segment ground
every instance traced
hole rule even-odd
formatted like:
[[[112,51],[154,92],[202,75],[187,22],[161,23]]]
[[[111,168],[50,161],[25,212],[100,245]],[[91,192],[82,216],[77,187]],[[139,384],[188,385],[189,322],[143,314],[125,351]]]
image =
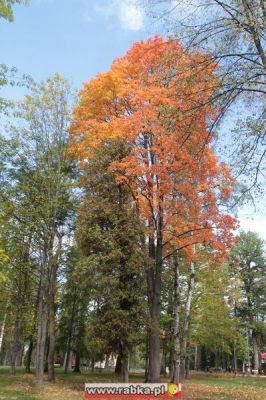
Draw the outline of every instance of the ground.
[[[56,370],[56,382],[51,384],[46,381],[45,390],[41,393],[36,392],[34,385],[34,376],[30,374],[24,374],[20,368],[15,377],[9,375],[9,368],[0,367],[0,400],[79,400],[83,399],[83,390],[85,382],[110,382],[119,381],[120,378],[111,373],[88,373],[78,374],[70,373],[66,375],[60,370]],[[185,384],[182,397],[183,400],[188,400],[192,399],[203,400],[261,400],[266,399],[266,378],[260,377],[237,377],[226,375],[204,374],[199,373],[192,374]],[[130,379],[131,382],[143,382],[143,376],[135,374]]]

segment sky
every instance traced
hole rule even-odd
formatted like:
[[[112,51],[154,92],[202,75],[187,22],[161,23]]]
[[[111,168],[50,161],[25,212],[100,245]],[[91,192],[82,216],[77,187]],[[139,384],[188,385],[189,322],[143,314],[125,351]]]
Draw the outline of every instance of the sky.
[[[70,81],[75,89],[80,89],[83,83],[93,77],[99,72],[107,71],[114,59],[119,56],[123,55],[134,42],[144,39],[158,32],[158,25],[147,19],[144,9],[140,5],[139,0],[30,0],[27,7],[16,5],[14,9],[14,22],[10,23],[4,20],[0,20],[0,52],[1,56],[0,63],[17,67],[20,74],[29,74],[37,81],[43,80],[58,72]],[[257,231],[266,241],[266,214],[263,210],[265,201],[261,200],[256,207],[245,206],[238,212],[242,229]],[[21,96],[21,90],[13,89],[6,89],[0,94],[8,97]]]
[[[151,33],[144,28],[146,22],[144,11],[131,0],[30,0],[28,7],[14,6],[14,23],[9,23],[1,19],[0,28],[0,34],[2,39],[0,45],[1,63],[17,66],[21,73],[31,74],[35,80],[39,80],[58,72],[72,82],[77,88],[81,87],[82,82],[91,78],[98,72],[106,71],[114,58],[124,54],[133,42],[147,38]]]

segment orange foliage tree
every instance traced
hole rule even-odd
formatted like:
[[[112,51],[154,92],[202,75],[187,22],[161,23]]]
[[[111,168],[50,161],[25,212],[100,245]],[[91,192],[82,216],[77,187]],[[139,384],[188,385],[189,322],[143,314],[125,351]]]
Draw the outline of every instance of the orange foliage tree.
[[[196,243],[210,246],[219,254],[224,253],[231,245],[233,240],[232,229],[235,225],[234,218],[221,212],[217,204],[229,198],[233,181],[228,168],[224,165],[220,165],[210,146],[211,136],[208,131],[208,122],[215,118],[215,113],[208,103],[213,90],[219,85],[214,73],[216,66],[210,63],[206,69],[206,57],[200,53],[188,54],[179,42],[170,38],[165,41],[162,37],[156,36],[144,42],[135,43],[125,55],[115,60],[108,72],[100,74],[86,84],[80,93],[79,103],[74,112],[71,130],[72,141],[71,146],[84,168],[96,148],[107,144],[113,140],[123,140],[128,146],[131,152],[123,159],[112,163],[110,167],[116,174],[118,181],[129,187],[143,223],[146,229],[145,248],[147,252],[147,262],[146,269],[150,318],[149,341],[149,362],[148,381],[157,383],[160,378],[160,332],[159,328],[161,291],[161,276],[164,260],[182,249],[192,261]]]

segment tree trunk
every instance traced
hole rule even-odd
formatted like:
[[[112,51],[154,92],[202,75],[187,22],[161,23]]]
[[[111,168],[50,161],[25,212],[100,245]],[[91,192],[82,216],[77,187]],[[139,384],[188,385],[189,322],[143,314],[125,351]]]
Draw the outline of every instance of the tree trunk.
[[[65,364],[64,373],[67,373],[69,364],[69,361],[71,349],[72,339],[73,331],[75,316],[76,307],[77,297],[76,292],[73,299],[73,301],[71,313],[71,317],[68,329],[68,336],[66,353],[66,357]]]
[[[31,368],[31,361],[33,349],[33,339],[31,336],[28,350],[26,357],[25,366],[25,371],[26,373],[30,373],[31,371],[30,366]]]
[[[16,365],[17,367],[21,367],[22,365],[24,353],[24,346],[21,344],[20,344],[16,359]]]
[[[3,341],[4,334],[5,328],[5,326],[7,314],[5,312],[4,318],[2,324],[0,335],[0,354],[1,352]]]
[[[55,343],[55,302],[56,282],[56,278],[57,264],[52,263],[51,272],[49,286],[49,291],[48,316],[49,314],[48,323],[49,350],[48,353],[48,379],[50,382],[55,380],[54,365]]]
[[[38,312],[37,333],[36,356],[35,368],[36,384],[37,388],[42,389],[44,385],[43,376],[44,372],[45,350],[47,327],[48,314],[47,295],[48,286],[47,283],[47,271],[42,267],[40,282],[40,291]]]
[[[45,354],[44,369],[44,373],[48,373],[48,362],[49,346],[49,337],[47,337],[45,345]],[[48,315],[48,319],[49,321],[49,317]],[[48,331],[48,328],[47,329]]]
[[[198,362],[197,363],[198,355],[198,348],[197,344],[195,344],[195,348],[194,361],[194,369],[196,372],[197,368]]]
[[[104,367],[105,369],[109,367],[109,363],[110,353],[107,353],[105,356],[105,363]]]
[[[236,348],[236,341],[234,340],[233,354],[234,360],[234,368],[236,374],[237,365],[237,361]]]
[[[189,376],[190,368],[190,366],[189,359],[187,357],[186,362],[185,368],[186,366],[185,375],[186,380]]]
[[[172,349],[172,365],[170,378],[172,383],[179,384],[180,380],[180,323],[179,319],[180,305],[180,294],[179,277],[180,273],[179,268],[178,256],[176,253],[174,256],[174,275],[175,279],[174,284],[174,291],[173,312],[172,335],[172,340],[173,344]]]
[[[95,362],[94,357],[91,361],[91,372],[94,373],[95,366]]]
[[[55,306],[56,290],[57,272],[59,261],[61,251],[62,239],[62,235],[58,235],[58,246],[55,255],[52,257],[51,264],[49,284],[49,296],[48,311],[49,319],[48,323],[49,329],[48,333],[49,339],[48,367],[48,381],[55,381],[54,365],[55,361],[54,359],[55,351]]]
[[[181,344],[181,381],[183,381],[185,377],[186,365],[185,367],[186,362],[186,358],[188,338],[189,332],[190,318],[191,310],[192,296],[194,291],[195,283],[195,266],[194,262],[190,262],[190,275],[188,285],[187,297],[185,305],[185,312],[184,319],[183,334]]]
[[[160,297],[156,292],[154,294],[150,308],[150,316],[149,339],[149,355],[148,378],[148,382],[152,383],[156,383],[160,382],[160,330],[159,326],[160,312]]]
[[[147,267],[147,278],[148,296],[150,320],[149,331],[149,355],[148,378],[148,382],[153,383],[160,383],[160,322],[161,302],[162,256],[162,239],[161,235],[162,229],[162,218],[158,218],[157,236],[156,245],[153,237],[149,237],[149,257],[150,261]],[[153,222],[149,223],[153,225]]]
[[[252,343],[253,349],[254,365],[254,369],[257,370],[258,370],[260,366],[259,359],[259,355],[258,340],[257,335],[255,330],[253,328],[252,333]]]
[[[149,381],[148,380],[148,376],[149,360],[149,344],[148,331],[146,334],[146,338],[145,355],[145,382]]]
[[[161,369],[160,374],[164,376],[165,378],[166,376],[167,359],[167,353],[166,342],[166,338],[164,338],[163,343],[163,347],[162,351],[163,353],[162,358]]]
[[[70,358],[71,346],[72,336],[72,332],[71,332],[68,338],[66,354],[65,364],[64,373],[66,374],[68,371],[69,362]]]
[[[82,372],[80,370],[80,355],[78,351],[77,351],[75,355],[75,366],[73,371],[74,373],[78,373]]]
[[[162,261],[163,245],[163,209],[162,211],[163,198],[160,196],[158,207],[156,205],[156,212],[153,208],[155,198],[154,183],[156,184],[158,191],[160,186],[160,181],[154,172],[153,181],[148,183],[148,189],[150,197],[150,216],[148,222],[149,231],[148,242],[148,259],[146,267],[147,286],[148,292],[149,315],[150,319],[149,324],[149,360],[147,381],[151,383],[160,383],[160,323],[161,301]],[[144,148],[146,149],[147,161],[146,159],[147,167],[150,169],[154,163],[154,156],[152,148],[152,135],[145,133],[144,136]],[[144,240],[144,248],[147,249],[146,240]]]
[[[114,373],[117,374],[121,374],[122,372],[122,364],[121,360],[122,356],[121,353],[121,349],[119,349],[119,352],[117,357],[115,369]]]
[[[128,369],[129,357],[128,359],[129,354],[128,347],[126,343],[123,343],[121,340],[122,357],[121,361],[122,365],[122,377],[123,383],[128,383],[129,381],[129,373]]]
[[[172,378],[173,374],[173,366],[174,362],[173,359],[173,355],[174,351],[173,346],[171,346],[169,354],[169,375],[170,379]],[[172,338],[171,339],[172,341]]]
[[[21,319],[20,315],[17,315],[14,328],[14,336],[13,343],[11,347],[11,356],[10,369],[10,373],[13,375],[15,375],[16,371],[16,363],[19,352],[21,345],[20,341],[21,329]]]

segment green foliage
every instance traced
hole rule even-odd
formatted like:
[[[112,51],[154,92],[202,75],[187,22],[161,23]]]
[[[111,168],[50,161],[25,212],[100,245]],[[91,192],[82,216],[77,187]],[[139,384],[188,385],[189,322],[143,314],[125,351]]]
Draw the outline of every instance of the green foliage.
[[[240,234],[240,239],[237,245],[231,250],[230,263],[232,279],[236,286],[238,286],[241,292],[241,296],[236,303],[236,310],[240,318],[248,324],[250,328],[255,324],[264,319],[266,308],[266,286],[265,282],[266,262],[263,240],[254,232],[246,232],[242,231]]]
[[[73,182],[75,177],[74,164],[67,154],[68,136],[67,130],[70,117],[70,103],[71,89],[66,81],[58,75],[38,85],[34,84],[29,95],[19,104],[15,119],[9,127],[9,139],[1,138],[0,175],[1,188],[0,199],[0,206],[2,247],[8,257],[8,263],[5,276],[9,283],[5,285],[9,309],[7,325],[12,327],[17,320],[19,327],[19,341],[24,342],[35,336],[36,328],[37,306],[42,281],[46,285],[43,296],[48,296],[47,289],[52,266],[56,263],[55,268],[63,264],[65,246],[61,238],[70,234],[72,228],[74,207],[72,194]],[[4,292],[0,292],[0,299],[3,303]],[[43,314],[38,318],[44,318]]]
[[[13,21],[14,17],[13,12],[13,6],[17,4],[21,4],[26,5],[28,2],[28,0],[0,0],[0,18],[3,18],[9,21],[9,22]]]
[[[59,307],[58,324],[59,331],[57,345],[57,352],[60,358],[63,359],[67,350],[69,339],[70,341],[70,350],[77,352],[83,357],[90,356],[89,351],[93,343],[86,343],[86,333],[88,322],[88,316],[89,312],[88,305],[91,297],[90,284],[88,277],[83,274],[82,257],[78,248],[72,247],[67,255],[66,266],[64,273],[65,281],[60,285],[59,290],[58,303]],[[94,342],[93,346],[94,350],[96,346]]]
[[[129,151],[122,142],[108,142],[96,152],[85,174],[82,178],[82,186],[84,190],[78,220],[78,228],[77,237],[84,256],[84,274],[90,275],[93,312],[90,318],[89,336],[102,340],[105,350],[116,349],[122,340],[129,348],[139,340],[140,328],[145,326],[145,308],[143,303],[144,293],[143,256],[140,249],[142,229],[136,210],[126,187],[116,182],[114,173],[108,170],[109,165],[113,161],[123,157]]]
[[[199,344],[212,351],[216,351],[216,349],[221,349],[226,353],[231,354],[232,350],[232,345],[238,337],[236,322],[231,314],[231,310],[228,301],[230,292],[229,288],[230,286],[226,264],[220,267],[206,262],[198,264],[197,278],[197,282],[194,299],[192,329],[192,335],[194,340]]]

